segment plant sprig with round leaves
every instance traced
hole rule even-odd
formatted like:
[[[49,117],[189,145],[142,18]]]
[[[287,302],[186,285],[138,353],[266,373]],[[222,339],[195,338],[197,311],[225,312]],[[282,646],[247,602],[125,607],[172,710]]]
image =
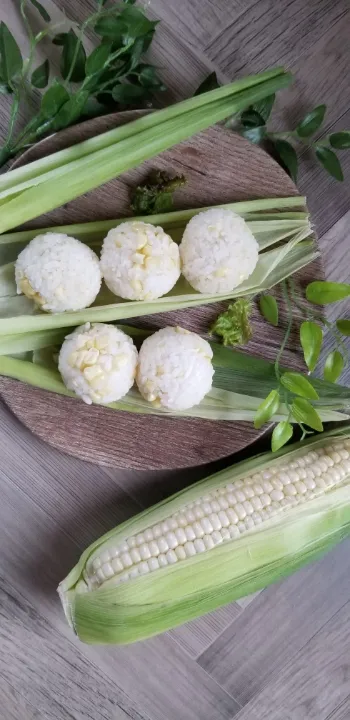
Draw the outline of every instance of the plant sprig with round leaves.
[[[288,312],[288,322],[283,341],[275,362],[277,386],[260,405],[255,416],[255,427],[259,428],[271,420],[278,410],[280,403],[284,402],[290,412],[287,420],[277,424],[272,435],[272,451],[278,451],[293,435],[293,423],[298,424],[302,431],[302,440],[311,430],[322,431],[322,422],[312,402],[318,400],[318,394],[314,387],[302,373],[290,371],[281,371],[280,362],[290,334],[293,320],[292,303],[307,317],[300,325],[300,342],[308,372],[314,372],[321,352],[323,340],[323,328],[327,328],[332,333],[337,347],[329,353],[326,359],[323,371],[324,379],[333,383],[337,381],[348,362],[348,353],[341,336],[350,336],[350,319],[339,318],[334,324],[327,321],[321,313],[305,304],[297,294],[294,281],[290,278],[281,285]],[[324,305],[340,301],[350,296],[350,284],[321,281],[315,281],[306,286],[306,298],[311,304]],[[275,297],[262,295],[259,305],[261,313],[267,321],[274,325],[278,324],[278,306]]]
[[[332,177],[339,181],[345,180],[339,158],[335,151],[350,149],[350,130],[344,130],[329,134],[324,139],[313,138],[321,129],[325,119],[327,108],[325,104],[318,105],[306,114],[294,129],[281,132],[274,132],[269,129],[268,123],[276,99],[274,94],[255,104],[226,121],[226,126],[238,132],[253,143],[264,146],[266,150],[271,153],[296,183],[298,174],[298,158],[296,147],[304,145],[311,147],[318,162]],[[220,86],[220,84],[215,73],[211,73],[201,84],[195,94]]]
[[[76,24],[67,32],[57,32],[59,26],[52,25],[50,15],[38,0],[20,0],[20,10],[28,35],[30,49],[28,57],[24,59],[14,37],[4,22],[0,22],[0,93],[13,96],[7,137],[0,151],[0,166],[48,133],[67,127],[84,118],[100,115],[113,109],[148,105],[153,101],[154,93],[165,89],[154,67],[143,60],[143,56],[152,42],[157,23],[148,19],[143,9],[135,6],[133,0],[125,0],[108,8],[104,8],[104,0],[98,0],[96,11],[86,18],[81,27]],[[39,67],[33,68],[36,49],[42,39],[47,36],[61,49],[60,77],[52,77],[52,69],[47,58]],[[27,103],[29,97],[40,90],[40,108],[23,129],[16,134],[16,123],[21,104]],[[27,15],[27,9],[30,2],[48,25],[45,29],[34,36]],[[85,31],[92,27],[100,39],[100,44],[87,56],[84,46]]]

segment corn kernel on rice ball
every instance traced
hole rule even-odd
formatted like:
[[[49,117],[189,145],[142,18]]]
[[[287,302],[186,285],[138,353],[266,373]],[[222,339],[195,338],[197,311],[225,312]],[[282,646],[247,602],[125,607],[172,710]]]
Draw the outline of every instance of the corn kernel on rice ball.
[[[125,299],[134,300],[148,300],[155,299],[169,292],[177,281],[180,275],[180,262],[178,245],[164,231],[161,227],[156,227],[151,224],[137,221],[123,223],[109,232],[104,241],[101,256],[101,269],[108,288],[115,294]]]
[[[213,208],[199,213],[192,218],[186,226],[180,247],[183,274],[192,287],[201,293],[210,294],[226,294],[238,286],[250,276],[255,268],[258,260],[258,244],[243,218],[227,208]]]
[[[61,348],[59,356],[59,370],[66,386],[88,404],[95,403],[107,404],[118,400],[125,396],[132,386],[135,378],[138,354],[131,338],[123,332],[112,325],[101,323],[92,324],[86,323],[67,336]]]
[[[15,265],[15,275],[18,294],[24,294],[43,310],[54,313],[84,309],[92,304],[100,290],[101,282],[101,274],[98,257],[90,248],[75,238],[59,233],[50,232],[33,238],[19,255]]]
[[[144,341],[139,352],[139,360],[136,378],[137,385],[143,397],[157,406],[165,409],[176,410],[185,410],[197,405],[211,389],[214,370],[211,362],[213,355],[212,350],[208,342],[196,334],[179,327],[167,327],[158,331]]]

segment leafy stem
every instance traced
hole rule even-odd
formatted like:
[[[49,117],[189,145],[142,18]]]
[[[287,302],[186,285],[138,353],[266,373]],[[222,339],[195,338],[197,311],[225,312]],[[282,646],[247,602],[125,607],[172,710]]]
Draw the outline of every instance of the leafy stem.
[[[288,322],[284,337],[280,348],[275,361],[274,367],[277,380],[280,381],[281,372],[280,371],[280,361],[285,349],[289,339],[291,332],[293,323],[293,319],[292,308],[289,295],[286,281],[283,281],[282,285],[282,289],[283,297],[285,301],[288,313]]]

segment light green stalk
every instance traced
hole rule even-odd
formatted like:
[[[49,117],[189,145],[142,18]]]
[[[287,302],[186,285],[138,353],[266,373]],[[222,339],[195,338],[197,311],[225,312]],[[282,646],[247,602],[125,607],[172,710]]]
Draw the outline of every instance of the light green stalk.
[[[242,79],[214,90],[176,104],[162,110],[144,116],[135,121],[101,134],[77,144],[70,148],[57,152],[33,162],[23,167],[15,169],[0,177],[0,193],[13,188],[22,183],[35,184],[43,174],[98,151],[104,149],[146,130],[158,127],[166,121],[183,116],[189,111],[197,108],[203,111],[209,103],[214,103],[265,82],[276,78],[278,85],[281,77],[285,85],[291,81],[291,76],[285,74],[283,68],[276,68],[259,74]]]
[[[141,131],[136,135],[121,141],[113,148],[109,147],[99,150],[48,173],[48,177],[40,185],[30,187],[2,205],[0,220],[0,233],[18,225],[53,209],[95,188],[191,136],[224,119],[233,112],[243,109],[248,104],[255,102],[289,83],[290,77],[281,75],[235,95],[189,111],[185,116],[175,117],[162,123],[159,131],[157,127]],[[18,193],[18,188],[14,185],[14,192]]]

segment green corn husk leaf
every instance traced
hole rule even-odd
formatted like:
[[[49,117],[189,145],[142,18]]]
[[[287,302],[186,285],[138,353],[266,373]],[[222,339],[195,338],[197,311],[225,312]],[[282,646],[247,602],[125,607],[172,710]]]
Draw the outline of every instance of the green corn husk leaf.
[[[103,288],[92,307],[80,311],[52,314],[35,311],[33,304],[23,303],[22,296],[6,296],[0,303],[0,336],[25,332],[75,326],[88,322],[109,322],[162,312],[193,307],[243,296],[252,296],[273,286],[311,262],[318,254],[314,249],[312,241],[303,239],[309,235],[309,230],[305,229],[296,233],[294,237],[283,245],[261,253],[256,267],[250,278],[228,294],[214,295],[201,294],[192,289],[182,276],[168,295],[156,300],[148,301],[129,301],[111,302],[116,297]]]
[[[209,341],[213,352],[213,363],[215,368],[214,387],[257,398],[265,398],[276,386],[276,378],[274,364],[262,358],[257,358],[235,349],[229,349],[213,341]],[[60,329],[38,331],[27,333],[0,336],[0,356],[7,355],[11,356],[48,349],[53,353],[62,343],[68,331],[64,328]],[[309,376],[309,381],[318,393],[319,401],[314,403],[316,408],[320,403],[322,407],[337,410],[350,408],[350,388]],[[134,327],[124,324],[116,325],[132,338],[138,347],[144,339],[153,333],[153,331]],[[19,368],[16,377],[21,380]]]
[[[256,591],[290,574],[329,550],[350,533],[350,474],[337,485],[327,490],[323,495],[292,508],[286,508],[277,515],[263,522],[237,539],[228,540],[210,550],[118,585],[109,584],[90,591],[85,583],[84,572],[91,557],[103,548],[122,541],[163,520],[186,505],[222,485],[232,483],[249,474],[298,458],[305,450],[322,446],[328,443],[330,438],[350,438],[350,425],[279,451],[274,456],[270,453],[239,463],[200,482],[132,518],[93,543],[83,554],[79,562],[60,585],[58,589],[68,622],[82,641],[88,643],[123,644],[134,642],[168,630],[248,594]]]
[[[156,408],[150,403],[143,399],[136,389],[132,389],[121,401],[107,405],[110,409],[135,413],[180,417],[194,417],[211,420],[253,421],[257,410],[265,394],[276,388],[276,379],[273,365],[266,361],[260,360],[226,349],[215,343],[211,343],[213,351],[213,363],[215,370],[212,389],[198,406],[186,411],[170,412]],[[56,331],[45,331],[0,337],[0,374],[19,380],[35,387],[76,398],[65,386],[57,369],[57,354],[66,332],[61,329]],[[313,403],[323,421],[339,421],[348,417],[339,412],[350,408],[350,390],[322,381],[314,381],[321,386],[318,401]],[[135,340],[139,345],[150,332],[122,325],[121,328]],[[289,413],[288,408],[282,403],[270,422],[278,422],[286,419]],[[22,359],[17,355],[33,352],[31,361],[26,356]],[[5,353],[11,353],[12,357],[8,357]]]
[[[39,176],[38,183],[25,188],[19,183],[11,188],[13,193],[1,207],[0,232],[4,232],[18,225],[56,208],[111,180],[119,175],[224,119],[234,111],[243,109],[249,102],[265,97],[270,90],[286,86],[290,81],[290,75],[275,71],[268,79],[258,81],[250,79],[253,86],[249,86],[249,79],[242,84],[245,89],[237,91],[240,81],[228,87],[224,93],[215,90],[208,94],[207,104],[199,103],[197,98],[192,98],[188,110],[184,113],[167,119],[158,126],[142,130],[102,149],[90,153]],[[130,124],[134,133],[136,120]],[[156,124],[160,116],[154,113]]]
[[[286,86],[291,82],[292,76],[284,71],[280,66],[261,73],[243,78],[230,84],[225,85],[197,97],[193,97],[159,111],[141,117],[133,122],[111,130],[70,147],[30,163],[26,166],[14,169],[0,177],[0,191],[3,192],[9,188],[13,189],[23,182],[28,182],[28,186],[36,183],[43,174],[72,162],[83,158],[93,153],[110,147],[121,141],[134,136],[145,130],[155,128],[163,130],[163,126],[166,121],[181,117],[182,122],[186,121],[188,117],[187,112],[196,108],[203,112],[211,104],[227,98],[233,99],[244,91],[258,92],[264,98],[269,85],[276,82],[276,87]]]

